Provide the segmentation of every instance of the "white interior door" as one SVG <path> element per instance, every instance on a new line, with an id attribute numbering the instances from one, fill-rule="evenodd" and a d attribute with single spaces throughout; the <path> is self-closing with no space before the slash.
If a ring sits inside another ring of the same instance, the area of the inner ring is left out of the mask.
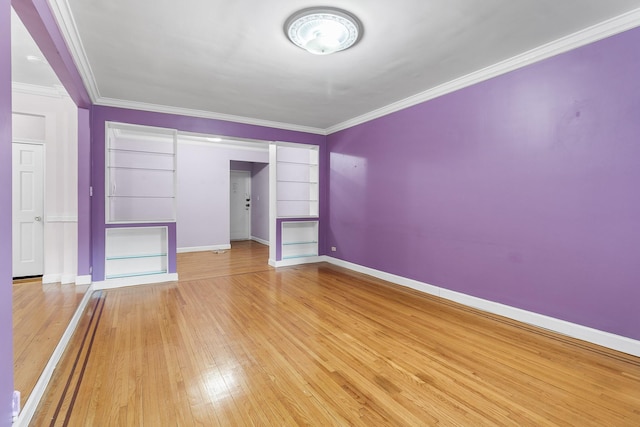
<path id="1" fill-rule="evenodd" d="M 251 173 L 247 171 L 231 171 L 230 178 L 230 240 L 247 240 L 251 238 Z"/>
<path id="2" fill-rule="evenodd" d="M 13 271 L 13 277 L 35 276 L 43 274 L 44 223 L 43 218 L 44 211 L 43 146 L 36 144 L 13 143 L 12 186 L 12 202 L 13 210 L 12 233 L 13 243 L 12 247 Z"/>

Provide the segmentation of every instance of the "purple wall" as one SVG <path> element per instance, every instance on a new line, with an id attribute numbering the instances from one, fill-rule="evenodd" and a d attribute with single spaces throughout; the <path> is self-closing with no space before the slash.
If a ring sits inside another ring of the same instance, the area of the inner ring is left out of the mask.
<path id="1" fill-rule="evenodd" d="M 11 96 L 11 26 L 10 13 L 11 9 L 9 0 L 0 0 L 0 426 L 10 426 L 12 422 L 11 403 L 13 388 L 13 342 L 12 319 L 12 248 L 11 229 L 12 201 L 11 197 L 12 185 L 11 113 L 12 109 Z"/>
<path id="2" fill-rule="evenodd" d="M 98 106 L 93 106 L 92 111 L 91 124 L 92 134 L 91 138 L 92 142 L 91 148 L 93 165 L 92 174 L 92 182 L 94 193 L 92 200 L 92 237 L 93 281 L 99 281 L 104 279 L 105 222 L 104 201 L 105 174 L 104 170 L 105 136 L 105 122 L 110 121 L 176 129 L 182 131 L 269 141 L 286 141 L 320 145 L 321 154 L 325 149 L 325 136 L 245 124 L 229 122 L 218 120 L 118 108 Z M 169 238 L 175 242 L 175 234 Z M 175 252 L 171 255 L 175 260 Z"/>
<path id="3" fill-rule="evenodd" d="M 640 340 L 640 250 L 640 77 L 640 28 L 629 31 L 456 92 L 329 136 L 330 181 L 328 245 L 337 246 L 338 258 L 427 283 Z"/>
<path id="4" fill-rule="evenodd" d="M 191 144 L 179 138 L 177 160 L 177 247 L 183 250 L 209 246 L 225 246 L 230 244 L 230 166 L 241 164 L 248 165 L 247 169 L 251 170 L 251 162 L 263 162 L 269 159 L 269 151 L 240 150 L 213 144 Z"/>
<path id="5" fill-rule="evenodd" d="M 90 114 L 88 109 L 79 108 L 78 111 L 78 233 L 78 256 L 77 275 L 89 275 L 91 262 L 91 239 L 90 196 L 90 118 Z"/>

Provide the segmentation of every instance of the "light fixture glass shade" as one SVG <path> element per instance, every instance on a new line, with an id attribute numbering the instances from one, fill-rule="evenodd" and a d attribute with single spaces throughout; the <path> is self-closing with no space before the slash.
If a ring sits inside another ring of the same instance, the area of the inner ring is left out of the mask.
<path id="1" fill-rule="evenodd" d="M 301 10 L 290 17 L 285 24 L 285 32 L 290 40 L 298 46 L 314 54 L 321 55 L 329 54 L 349 48 L 358 41 L 362 33 L 362 26 L 356 17 L 341 9 L 323 7 L 325 8 L 312 8 Z"/>

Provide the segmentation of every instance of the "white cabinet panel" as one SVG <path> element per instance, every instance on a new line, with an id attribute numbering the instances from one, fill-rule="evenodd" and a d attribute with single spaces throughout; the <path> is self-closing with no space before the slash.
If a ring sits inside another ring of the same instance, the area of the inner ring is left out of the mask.
<path id="1" fill-rule="evenodd" d="M 106 230 L 106 246 L 105 275 L 107 279 L 157 274 L 166 274 L 168 270 L 168 242 L 167 227 L 126 227 L 124 228 L 110 228 Z"/>
<path id="2" fill-rule="evenodd" d="M 282 247 L 282 260 L 288 259 L 314 256 L 318 256 L 318 221 L 282 221 L 281 243 Z"/>

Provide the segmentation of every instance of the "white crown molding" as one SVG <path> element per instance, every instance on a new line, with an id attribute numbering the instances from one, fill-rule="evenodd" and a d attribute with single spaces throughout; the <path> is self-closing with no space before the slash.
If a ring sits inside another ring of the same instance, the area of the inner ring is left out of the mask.
<path id="1" fill-rule="evenodd" d="M 546 44 L 474 72 L 414 95 L 325 129 L 327 135 L 370 121 L 464 88 L 523 67 L 531 64 L 634 28 L 640 26 L 640 8 L 638 8 Z"/>
<path id="2" fill-rule="evenodd" d="M 52 10 L 76 64 L 85 85 L 94 104 L 99 105 L 205 118 L 322 135 L 328 135 L 410 107 L 531 64 L 625 31 L 640 26 L 640 8 L 628 12 L 510 58 L 396 102 L 324 129 L 312 127 L 212 112 L 137 102 L 101 97 L 67 0 L 50 0 Z"/>
<path id="3" fill-rule="evenodd" d="M 50 97 L 55 98 L 64 98 L 69 96 L 64 87 L 59 85 L 51 86 L 43 86 L 24 83 L 16 82 L 12 82 L 12 92 L 33 95 Z"/>
<path id="4" fill-rule="evenodd" d="M 312 127 L 252 118 L 200 110 L 167 106 L 162 105 L 100 97 L 95 102 L 96 105 L 121 108 L 163 113 L 178 115 L 204 118 L 265 127 L 323 135 L 327 132 L 323 129 Z"/>
<path id="5" fill-rule="evenodd" d="M 50 0 L 49 3 L 58 26 L 61 32 L 78 70 L 91 99 L 94 103 L 100 96 L 96 81 L 88 60 L 86 53 L 80 38 L 76 23 L 67 0 Z"/>
<path id="6" fill-rule="evenodd" d="M 92 71 L 68 2 L 67 0 L 50 0 L 51 8 L 58 25 L 68 46 L 72 56 L 93 103 L 98 105 L 147 111 L 220 120 L 233 122 L 308 133 L 326 135 L 325 129 L 264 120 L 199 110 L 167 106 L 102 97 L 99 92 L 95 77 Z"/>

